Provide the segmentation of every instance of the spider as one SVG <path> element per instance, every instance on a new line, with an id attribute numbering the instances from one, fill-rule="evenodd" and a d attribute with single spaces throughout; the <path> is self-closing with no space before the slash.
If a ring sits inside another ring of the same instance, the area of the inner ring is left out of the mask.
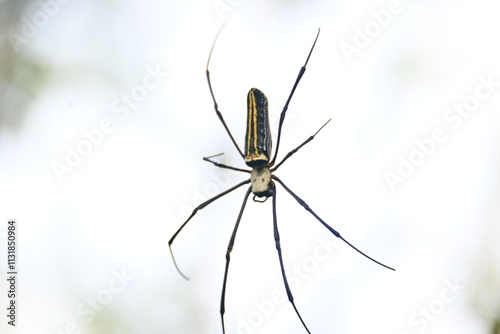
<path id="1" fill-rule="evenodd" d="M 221 296 L 220 313 L 223 333 L 225 333 L 225 326 L 224 322 L 226 286 L 231 253 L 237 232 L 248 198 L 253 193 L 253 201 L 264 203 L 270 196 L 272 200 L 273 224 L 275 244 L 277 250 L 281 272 L 287 296 L 297 315 L 307 332 L 310 333 L 295 304 L 288 282 L 284 267 L 277 221 L 276 207 L 277 183 L 281 185 L 303 208 L 309 212 L 324 226 L 332 233 L 363 256 L 380 265 L 394 271 L 394 269 L 379 262 L 364 253 L 346 240 L 334 229 L 323 220 L 296 194 L 279 178 L 273 174 L 282 164 L 316 136 L 330 120 L 323 124 L 315 133 L 286 155 L 280 162 L 276 164 L 280 142 L 283 124 L 290 101 L 303 75 L 319 36 L 320 30 L 319 28 L 315 39 L 304 64 L 300 70 L 287 100 L 280 115 L 276 148 L 272 157 L 272 143 L 267 99 L 263 92 L 256 88 L 250 89 L 247 96 L 247 126 L 245 140 L 245 153 L 243 153 L 233 137 L 218 107 L 210 79 L 209 65 L 214 47 L 220 32 L 217 35 L 210 51 L 206 67 L 206 76 L 215 111 L 231 140 L 246 164 L 250 169 L 242 169 L 216 162 L 212 159 L 223 154 L 222 153 L 202 158 L 218 167 L 251 174 L 249 178 L 239 183 L 202 203 L 195 208 L 187 219 L 174 234 L 168 242 L 169 247 L 175 267 L 181 276 L 188 280 L 190 279 L 181 272 L 175 260 L 171 246 L 177 236 L 190 220 L 194 217 L 196 213 L 218 199 L 247 184 L 251 184 L 245 194 L 226 252 L 226 262 Z"/>

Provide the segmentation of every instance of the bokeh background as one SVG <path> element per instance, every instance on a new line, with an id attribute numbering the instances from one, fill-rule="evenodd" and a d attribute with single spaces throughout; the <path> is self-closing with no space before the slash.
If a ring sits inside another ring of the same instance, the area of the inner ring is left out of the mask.
<path id="1" fill-rule="evenodd" d="M 316 131 L 327 119 L 333 119 L 318 136 L 277 171 L 281 179 L 348 240 L 373 257 L 397 269 L 394 273 L 370 262 L 336 239 L 282 189 L 278 188 L 278 216 L 284 257 L 296 304 L 312 333 L 475 333 L 498 334 L 500 330 L 500 91 L 499 4 L 494 0 L 465 1 L 388 0 L 384 1 L 248 1 L 244 0 L 134 1 L 0 0 L 0 269 L 1 333 L 180 333 L 221 333 L 219 309 L 226 248 L 245 192 L 244 187 L 201 210 L 172 244 L 180 267 L 192 280 L 186 281 L 175 271 L 167 241 L 198 204 L 244 179 L 247 175 L 217 168 L 200 158 L 223 152 L 219 162 L 245 167 L 214 113 L 204 73 L 209 50 L 220 27 L 227 22 L 216 44 L 211 63 L 213 86 L 222 112 L 237 141 L 242 145 L 246 118 L 246 94 L 251 86 L 264 90 L 269 100 L 274 137 L 279 114 L 320 26 L 321 33 L 305 75 L 291 103 L 283 133 L 281 157 Z M 226 333 L 306 333 L 286 299 L 272 232 L 271 201 L 261 204 L 249 200 L 232 255 L 226 302 Z M 18 315 L 16 328 L 7 325 L 6 236 L 8 219 L 18 221 Z"/>

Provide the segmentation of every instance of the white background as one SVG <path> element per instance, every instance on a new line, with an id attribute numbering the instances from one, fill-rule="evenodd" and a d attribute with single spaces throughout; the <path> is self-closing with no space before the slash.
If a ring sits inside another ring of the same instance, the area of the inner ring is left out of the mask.
<path id="1" fill-rule="evenodd" d="M 6 12 L 9 1 L 3 1 L 3 16 L 14 21 L 3 26 L 2 54 L 11 54 L 11 62 L 36 64 L 42 79 L 20 65 L 12 77 L 2 79 L 0 145 L 0 235 L 2 239 L 0 303 L 7 304 L 5 239 L 8 219 L 16 218 L 18 229 L 18 316 L 16 329 L 7 326 L 2 305 L 1 333 L 221 333 L 219 309 L 226 249 L 245 191 L 243 187 L 199 212 L 172 245 L 179 265 L 192 280 L 188 282 L 177 273 L 169 254 L 168 241 L 196 204 L 244 179 L 248 175 L 220 169 L 202 161 L 202 156 L 225 152 L 217 161 L 245 167 L 215 114 L 204 72 L 210 46 L 223 22 L 228 21 L 217 42 L 211 64 L 213 85 L 220 109 L 241 147 L 245 130 L 247 89 L 258 86 L 269 98 L 273 136 L 277 131 L 277 118 L 320 26 L 319 40 L 289 110 L 280 151 L 280 157 L 311 135 L 330 117 L 332 121 L 276 173 L 324 219 L 353 244 L 380 261 L 396 268 L 395 273 L 373 264 L 339 241 L 331 254 L 320 247 L 331 238 L 329 232 L 278 186 L 278 217 L 286 269 L 301 267 L 304 273 L 294 294 L 297 306 L 312 333 L 495 333 L 494 324 L 500 320 L 499 177 L 499 85 L 456 129 L 443 119 L 448 109 L 474 95 L 482 77 L 500 81 L 498 4 L 494 1 L 355 1 L 160 1 L 131 1 L 41 2 L 28 3 L 19 14 Z M 270 199 L 264 205 L 249 200 L 232 255 L 226 302 L 226 333 L 306 333 L 289 303 L 282 297 L 279 304 L 266 302 L 283 286 L 273 236 Z M 401 182 L 391 189 L 384 175 L 397 172 L 401 157 L 407 159 L 419 149 L 415 141 L 428 140 L 439 127 L 447 137 Z M 58 178 L 53 162 L 66 164 L 68 147 L 75 149 L 86 140 L 84 132 L 95 130 L 107 118 L 114 126 L 78 165 Z M 163 73 L 157 85 L 126 115 L 114 111 L 123 95 L 139 91 L 152 69 Z M 78 312 L 93 298 L 102 302 L 89 320 Z M 374 15 L 393 6 L 398 10 L 380 26 Z M 372 37 L 361 46 L 359 31 L 371 28 Z M 356 53 L 346 58 L 341 45 L 359 46 Z M 115 274 L 123 272 L 131 278 L 122 286 L 114 280 Z M 25 25 L 41 20 L 33 32 Z M 13 66 L 4 58 L 2 67 Z"/>

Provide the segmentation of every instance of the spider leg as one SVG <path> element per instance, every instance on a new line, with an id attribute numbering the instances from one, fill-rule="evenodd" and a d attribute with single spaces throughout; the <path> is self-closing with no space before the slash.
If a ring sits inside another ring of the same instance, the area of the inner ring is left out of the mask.
<path id="1" fill-rule="evenodd" d="M 212 160 L 213 157 L 215 157 L 223 155 L 225 153 L 221 153 L 206 157 L 203 157 L 203 160 L 209 162 L 218 167 L 242 172 L 251 173 L 251 170 L 248 170 L 235 167 L 223 164 L 217 162 Z"/>
<path id="2" fill-rule="evenodd" d="M 219 111 L 218 106 L 213 90 L 210 78 L 209 66 L 212 53 L 216 42 L 218 37 L 224 26 L 224 24 L 220 29 L 214 41 L 208 57 L 206 68 L 206 75 L 209 88 L 212 99 L 214 104 L 214 108 L 217 115 L 224 127 L 234 145 L 238 151 L 242 158 L 244 158 L 244 156 L 242 152 L 231 133 L 223 117 L 221 112 Z"/>
<path id="3" fill-rule="evenodd" d="M 286 114 L 287 109 L 293 95 L 302 77 L 306 70 L 306 67 L 311 55 L 314 48 L 320 32 L 320 29 L 318 29 L 318 32 L 309 53 L 305 63 L 301 68 L 295 82 L 293 86 L 290 94 L 286 102 L 280 115 L 277 139 L 276 149 L 272 161 L 270 162 L 270 166 L 274 165 L 277 157 L 280 142 L 282 127 Z"/>
<path id="4" fill-rule="evenodd" d="M 177 264 L 174 257 L 171 246 L 173 242 L 177 236 L 186 225 L 197 212 L 197 211 L 202 209 L 214 201 L 231 192 L 242 186 L 242 185 L 250 183 L 250 179 L 243 181 L 223 192 L 213 197 L 202 203 L 193 210 L 191 214 L 188 218 L 180 227 L 174 234 L 171 238 L 168 243 L 171 255 L 175 266 L 180 275 L 187 280 L 190 280 L 187 276 L 182 273 Z"/>
<path id="5" fill-rule="evenodd" d="M 235 225 L 230 239 L 226 253 L 226 263 L 223 282 L 220 310 L 221 318 L 223 333 L 225 333 L 224 315 L 225 311 L 225 300 L 226 286 L 229 266 L 230 260 L 230 253 L 233 248 L 238 227 L 242 217 L 243 212 L 252 189 L 250 186 L 244 197 L 242 205 Z"/>
<path id="6" fill-rule="evenodd" d="M 325 222 L 299 197 L 284 184 L 279 178 L 272 174 L 272 178 L 282 185 L 289 194 L 303 207 L 308 211 L 322 224 L 334 235 L 339 238 L 347 244 L 352 248 L 365 257 L 378 264 L 388 269 L 395 271 L 396 270 L 378 261 L 367 255 L 350 243 L 340 235 L 341 234 L 331 227 Z"/>
<path id="7" fill-rule="evenodd" d="M 278 254 L 280 266 L 281 271 L 288 299 L 292 305 L 296 313 L 303 325 L 306 330 L 310 334 L 310 332 L 303 320 L 295 305 L 293 296 L 289 286 L 287 278 L 285 273 L 283 261 L 281 248 L 280 241 L 280 237 L 277 224 L 276 198 L 276 188 L 273 183 L 272 188 L 273 192 L 272 205 L 273 217 L 274 235 L 275 243 Z"/>
<path id="8" fill-rule="evenodd" d="M 330 119 L 325 123 L 311 136 L 307 139 L 301 144 L 297 147 L 291 151 L 282 159 L 280 163 L 278 163 L 275 167 L 271 169 L 271 172 L 273 172 L 277 170 L 284 162 L 294 154 L 301 148 L 308 143 L 313 140 L 318 133 L 332 120 Z"/>

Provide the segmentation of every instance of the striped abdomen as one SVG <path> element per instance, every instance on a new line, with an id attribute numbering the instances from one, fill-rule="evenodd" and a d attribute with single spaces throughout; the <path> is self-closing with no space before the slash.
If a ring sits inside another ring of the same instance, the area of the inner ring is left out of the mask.
<path id="1" fill-rule="evenodd" d="M 250 167 L 264 166 L 269 162 L 272 148 L 272 141 L 269 123 L 268 104 L 266 96 L 259 90 L 253 87 L 249 92 L 247 98 L 247 126 L 245 146 L 245 162 Z"/>

